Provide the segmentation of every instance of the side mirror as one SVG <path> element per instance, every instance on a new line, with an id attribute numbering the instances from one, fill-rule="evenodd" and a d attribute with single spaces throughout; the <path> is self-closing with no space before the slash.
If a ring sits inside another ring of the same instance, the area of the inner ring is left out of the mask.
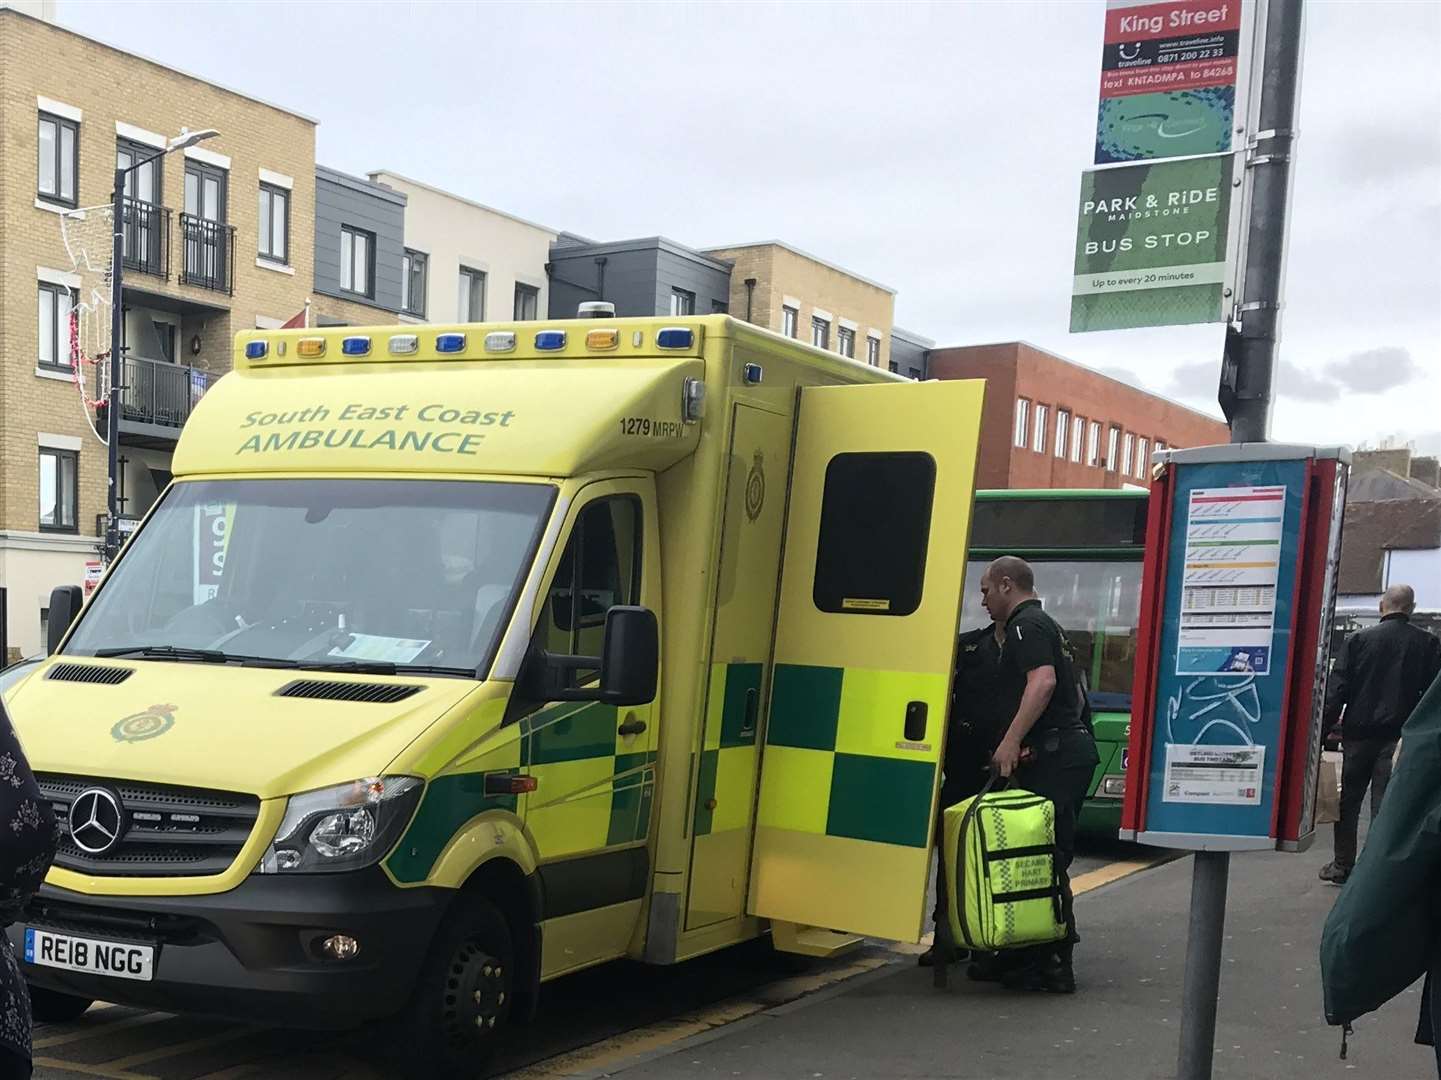
<path id="1" fill-rule="evenodd" d="M 601 701 L 618 706 L 634 706 L 648 704 L 654 700 L 657 691 L 659 660 L 659 640 L 657 620 L 653 612 L 646 608 L 633 606 L 616 606 L 609 610 L 606 617 L 601 674 Z"/>
<path id="2" fill-rule="evenodd" d="M 50 595 L 47 623 L 47 654 L 52 655 L 57 651 L 66 633 L 80 611 L 83 604 L 83 592 L 79 586 L 68 585 L 55 587 Z"/>

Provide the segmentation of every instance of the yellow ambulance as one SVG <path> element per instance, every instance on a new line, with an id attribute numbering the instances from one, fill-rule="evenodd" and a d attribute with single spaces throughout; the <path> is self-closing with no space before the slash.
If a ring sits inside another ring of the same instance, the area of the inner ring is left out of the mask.
<path id="1" fill-rule="evenodd" d="M 51 653 L 7 702 L 61 829 L 60 853 L 41 893 L 11 932 L 42 1019 L 75 1017 L 93 1000 L 323 1027 L 394 1019 L 420 1073 L 473 1071 L 509 1021 L 527 1017 L 545 980 L 619 957 L 669 964 L 769 932 L 780 949 L 821 955 L 864 935 L 914 942 L 920 935 L 983 398 L 980 382 L 913 383 L 724 316 L 246 332 L 237 337 L 233 370 L 199 402 L 174 454 L 174 480 L 82 610 L 78 589 L 57 589 L 50 608 Z"/>

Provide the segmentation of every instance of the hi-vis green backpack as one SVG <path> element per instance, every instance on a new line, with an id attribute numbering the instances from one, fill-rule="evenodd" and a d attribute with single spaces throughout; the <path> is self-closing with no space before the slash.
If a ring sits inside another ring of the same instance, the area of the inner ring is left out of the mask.
<path id="1" fill-rule="evenodd" d="M 1050 799 L 1021 789 L 989 791 L 990 783 L 981 793 L 944 811 L 943 830 L 949 923 L 953 942 L 959 947 L 994 951 L 1058 941 L 1066 937 L 1055 845 L 1055 809 Z"/>

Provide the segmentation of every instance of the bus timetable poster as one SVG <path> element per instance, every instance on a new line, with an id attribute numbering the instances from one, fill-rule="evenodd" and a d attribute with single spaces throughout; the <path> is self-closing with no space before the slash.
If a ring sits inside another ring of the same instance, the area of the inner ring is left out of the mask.
<path id="1" fill-rule="evenodd" d="M 1286 486 L 1194 489 L 1189 500 L 1176 674 L 1180 675 L 1217 674 L 1269 674 L 1273 640 Z"/>

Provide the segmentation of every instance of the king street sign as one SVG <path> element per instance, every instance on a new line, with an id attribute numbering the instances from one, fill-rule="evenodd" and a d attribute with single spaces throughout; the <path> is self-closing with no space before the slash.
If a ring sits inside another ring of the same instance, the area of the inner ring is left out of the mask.
<path id="1" fill-rule="evenodd" d="M 1234 154 L 1087 171 L 1083 175 L 1075 253 L 1070 328 L 1074 332 L 1215 322 L 1227 319 L 1236 266 L 1236 238 L 1241 199 L 1232 181 L 1237 167 Z"/>
<path id="2" fill-rule="evenodd" d="M 1245 125 L 1255 9 L 1262 0 L 1107 0 L 1094 162 L 1098 164 L 1221 153 L 1231 150 L 1237 125 Z"/>

